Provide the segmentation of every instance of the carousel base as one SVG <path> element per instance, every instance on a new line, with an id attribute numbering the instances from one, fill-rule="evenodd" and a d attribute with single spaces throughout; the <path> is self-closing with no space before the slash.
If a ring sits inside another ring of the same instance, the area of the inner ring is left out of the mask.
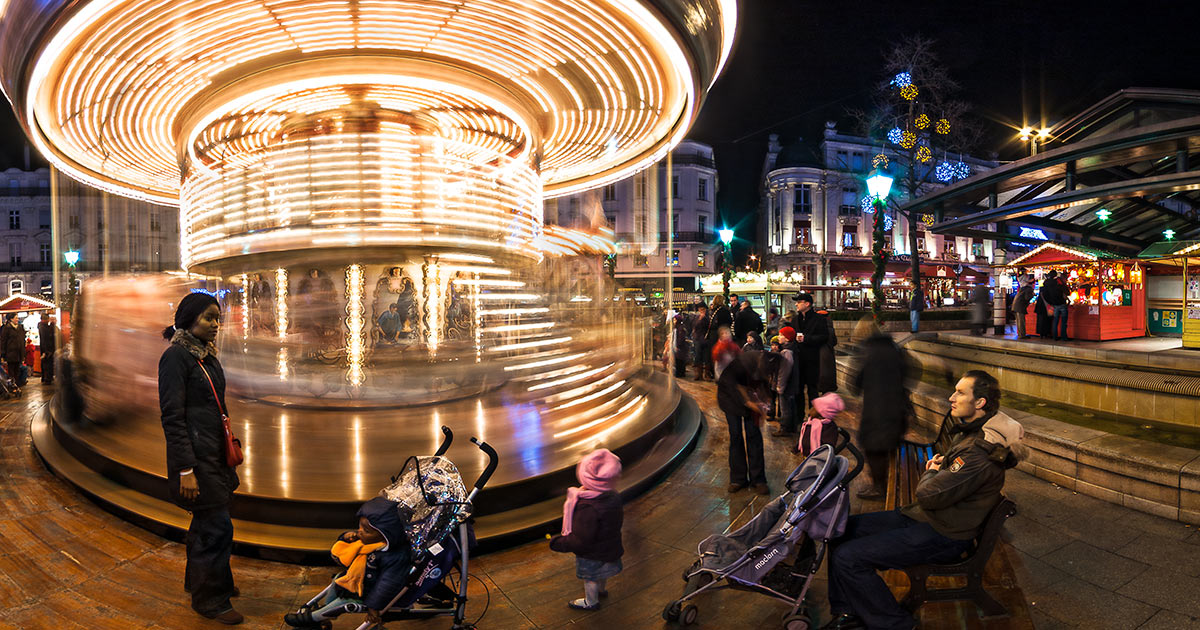
<path id="1" fill-rule="evenodd" d="M 131 447 L 122 461 L 107 456 L 94 439 L 104 433 L 104 427 L 89 426 L 88 421 L 62 421 L 61 395 L 30 423 L 34 446 L 48 468 L 109 511 L 166 537 L 179 538 L 188 527 L 189 514 L 166 499 L 165 477 L 129 460 L 128 453 L 146 452 Z M 236 494 L 231 509 L 235 527 L 235 549 L 238 553 L 286 561 L 327 560 L 332 541 L 341 533 L 353 527 L 361 496 L 345 501 L 315 500 L 295 495 L 286 498 L 245 493 L 245 482 Z M 548 533 L 558 526 L 566 488 L 576 484 L 573 459 L 565 459 L 547 462 L 524 477 L 486 488 L 476 500 L 475 532 L 483 549 L 499 548 Z M 625 463 L 620 490 L 626 498 L 648 489 L 691 451 L 698 437 L 702 415 L 695 402 L 668 383 L 664 373 L 645 371 L 645 385 L 661 402 L 653 407 L 659 417 L 640 424 L 642 431 L 622 444 L 609 446 Z M 344 480 L 330 475 L 325 488 L 311 488 L 314 497 L 325 497 L 346 485 Z M 407 454 L 368 451 L 363 455 L 394 461 L 397 472 Z M 460 466 L 468 486 L 475 478 L 469 466 Z M 456 431 L 455 445 L 467 442 L 468 432 Z M 495 440 L 502 460 L 506 457 L 500 440 Z M 255 474 L 268 472 L 260 465 Z"/>

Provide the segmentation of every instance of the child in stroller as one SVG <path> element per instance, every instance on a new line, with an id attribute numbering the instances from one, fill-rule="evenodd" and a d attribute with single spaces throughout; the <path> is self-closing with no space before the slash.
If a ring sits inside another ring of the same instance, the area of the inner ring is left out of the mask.
<path id="1" fill-rule="evenodd" d="M 14 377 L 8 374 L 7 366 L 0 362 L 0 399 L 19 398 L 22 393 L 20 387 L 18 386 Z"/>
<path id="2" fill-rule="evenodd" d="M 489 444 L 470 438 L 489 457 L 489 463 L 468 494 L 455 465 L 443 457 L 454 437 L 448 427 L 441 427 L 446 439 L 433 457 L 410 457 L 394 481 L 358 510 L 359 530 L 343 533 L 333 545 L 332 555 L 344 568 L 325 589 L 297 611 L 286 615 L 284 621 L 294 627 L 332 628 L 332 619 L 346 613 L 366 613 L 366 620 L 358 629 L 365 630 L 388 620 L 453 615 L 455 630 L 467 630 L 475 627 L 464 620 L 467 597 L 468 556 L 475 539 L 469 520 L 473 499 L 485 485 L 497 466 L 498 456 Z M 457 592 L 443 584 L 454 567 L 459 571 Z"/>

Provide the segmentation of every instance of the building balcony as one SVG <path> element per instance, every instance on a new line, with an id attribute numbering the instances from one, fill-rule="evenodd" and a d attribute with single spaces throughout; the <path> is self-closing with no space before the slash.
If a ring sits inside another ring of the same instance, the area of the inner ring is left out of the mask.
<path id="1" fill-rule="evenodd" d="M 798 244 L 793 245 L 792 250 L 793 253 L 808 254 L 816 254 L 816 248 L 815 244 Z"/>
<path id="2" fill-rule="evenodd" d="M 859 256 L 863 254 L 863 250 L 861 246 L 854 246 L 850 247 L 845 247 L 841 250 L 841 254 L 846 255 L 854 255 Z"/>
<path id="3" fill-rule="evenodd" d="M 31 272 L 51 272 L 52 270 L 50 263 L 27 262 L 22 261 L 17 263 L 0 263 L 0 273 Z"/>
<path id="4" fill-rule="evenodd" d="M 675 232 L 673 240 L 677 243 L 699 243 L 712 244 L 715 240 L 715 235 L 711 232 Z M 640 242 L 640 235 L 633 233 L 616 233 L 616 240 L 631 243 Z M 667 232 L 659 232 L 658 237 L 658 243 L 666 243 L 669 235 Z"/>
<path id="5" fill-rule="evenodd" d="M 961 258 L 959 254 L 955 252 L 943 252 L 942 257 L 944 260 L 951 261 L 959 261 Z"/>

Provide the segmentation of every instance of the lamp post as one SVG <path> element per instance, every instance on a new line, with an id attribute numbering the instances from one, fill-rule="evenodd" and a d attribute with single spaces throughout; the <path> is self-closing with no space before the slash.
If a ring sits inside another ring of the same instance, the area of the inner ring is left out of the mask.
<path id="1" fill-rule="evenodd" d="M 1027 126 L 1021 129 L 1019 133 L 1019 137 L 1022 141 L 1030 143 L 1030 156 L 1035 156 L 1038 152 L 1039 144 L 1043 145 L 1050 140 L 1050 129 L 1045 127 L 1035 130 L 1031 127 Z"/>
<path id="2" fill-rule="evenodd" d="M 874 266 L 872 281 L 873 298 L 872 305 L 873 316 L 877 324 L 882 324 L 881 319 L 882 307 L 884 299 L 882 285 L 887 259 L 887 255 L 884 250 L 884 213 L 886 209 L 886 202 L 894 179 L 878 169 L 872 169 L 865 181 L 874 207 L 873 228 L 872 259 Z"/>
<path id="3" fill-rule="evenodd" d="M 730 292 L 731 264 L 731 244 L 734 237 L 734 230 L 727 228 L 722 228 L 718 233 L 723 246 L 722 254 L 723 291 L 724 299 L 728 302 Z"/>

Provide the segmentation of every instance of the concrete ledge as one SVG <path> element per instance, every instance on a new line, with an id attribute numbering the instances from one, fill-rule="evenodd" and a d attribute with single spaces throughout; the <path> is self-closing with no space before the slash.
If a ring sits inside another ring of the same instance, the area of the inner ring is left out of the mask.
<path id="1" fill-rule="evenodd" d="M 1115 504 L 1162 517 L 1200 525 L 1200 451 L 1113 434 L 1002 406 L 1003 411 L 1022 424 L 1025 431 L 1024 443 L 1030 450 L 1027 459 L 1018 465 L 1018 469 L 1059 486 Z M 948 408 L 949 389 L 940 388 L 921 382 L 909 393 L 917 416 L 912 430 L 932 441 Z M 851 358 L 844 356 L 838 359 L 839 383 L 848 383 L 851 375 Z"/>

